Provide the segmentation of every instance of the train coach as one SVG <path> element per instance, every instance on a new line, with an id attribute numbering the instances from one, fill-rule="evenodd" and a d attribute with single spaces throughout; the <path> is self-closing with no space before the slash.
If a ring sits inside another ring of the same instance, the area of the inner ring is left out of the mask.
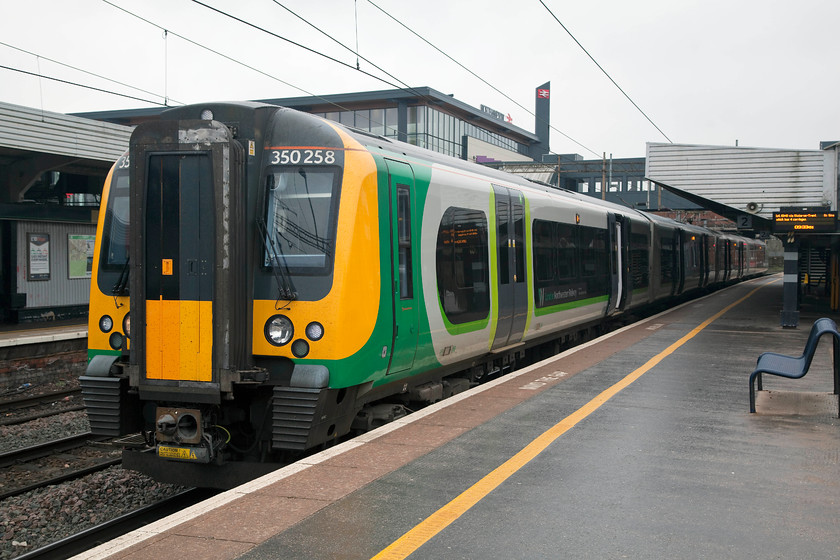
<path id="1" fill-rule="evenodd" d="M 93 433 L 111 436 L 142 435 L 126 441 L 123 464 L 164 481 L 226 488 L 274 468 L 301 453 L 330 444 L 353 430 L 366 430 L 402 414 L 410 404 L 434 402 L 560 348 L 560 344 L 614 316 L 766 271 L 763 243 L 679 223 L 549 187 L 285 108 L 257 103 L 216 103 L 175 108 L 133 131 L 129 152 L 116 162 L 105 184 L 97 233 L 90 309 L 89 366 L 81 382 Z"/>

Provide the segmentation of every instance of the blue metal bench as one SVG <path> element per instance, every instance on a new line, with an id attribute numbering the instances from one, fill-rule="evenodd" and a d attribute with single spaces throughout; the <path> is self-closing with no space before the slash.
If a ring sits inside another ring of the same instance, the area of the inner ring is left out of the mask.
<path id="1" fill-rule="evenodd" d="M 840 363 L 838 359 L 840 355 L 840 334 L 834 321 L 828 318 L 821 318 L 814 323 L 809 334 L 803 354 L 799 357 L 795 357 L 771 352 L 762 353 L 758 358 L 756 366 L 749 379 L 750 412 L 755 414 L 755 381 L 757 380 L 758 391 L 762 390 L 762 374 L 770 374 L 794 379 L 803 377 L 809 369 L 820 339 L 824 335 L 831 335 L 833 346 L 834 394 L 840 394 Z"/>

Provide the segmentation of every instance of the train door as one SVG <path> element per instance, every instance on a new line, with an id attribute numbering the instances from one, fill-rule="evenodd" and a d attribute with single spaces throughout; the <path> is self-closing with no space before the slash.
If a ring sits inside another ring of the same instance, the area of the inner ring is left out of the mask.
<path id="1" fill-rule="evenodd" d="M 716 281 L 722 283 L 726 281 L 727 269 L 726 255 L 728 250 L 727 247 L 728 243 L 724 237 L 717 237 L 715 243 L 716 273 Z"/>
<path id="2" fill-rule="evenodd" d="M 624 308 L 628 297 L 629 286 L 628 288 L 629 275 L 626 269 L 629 262 L 627 251 L 629 239 L 628 224 L 622 215 L 609 214 L 608 221 L 610 244 L 611 291 L 606 313 L 609 315 L 613 312 Z"/>
<path id="3" fill-rule="evenodd" d="M 418 295 L 417 270 L 414 246 L 415 189 L 413 172 L 410 166 L 404 163 L 386 159 L 389 176 L 392 254 L 392 289 L 394 316 L 392 350 L 388 374 L 410 369 L 413 365 L 418 341 Z"/>
<path id="4" fill-rule="evenodd" d="M 676 290 L 673 294 L 682 294 L 685 288 L 685 279 L 688 260 L 688 248 L 686 238 L 686 233 L 682 230 L 675 230 L 675 239 L 676 243 L 675 254 L 675 286 Z"/>
<path id="5" fill-rule="evenodd" d="M 733 264 L 732 247 L 732 241 L 728 239 L 724 239 L 725 247 L 725 273 L 724 280 L 728 282 L 732 277 Z"/>
<path id="6" fill-rule="evenodd" d="M 525 218 L 524 197 L 521 192 L 497 185 L 493 185 L 495 198 L 496 227 L 497 275 L 498 310 L 497 326 L 491 350 L 519 342 L 524 332 L 527 316 L 527 298 L 525 242 Z"/>
<path id="7" fill-rule="evenodd" d="M 212 381 L 213 316 L 214 222 L 213 180 L 210 153 L 148 155 L 145 224 L 145 341 L 146 377 L 150 379 L 177 379 L 181 381 Z"/>

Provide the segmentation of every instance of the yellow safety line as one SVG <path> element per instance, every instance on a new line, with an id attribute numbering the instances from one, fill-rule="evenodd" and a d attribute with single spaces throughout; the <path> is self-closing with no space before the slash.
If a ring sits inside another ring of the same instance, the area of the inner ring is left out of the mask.
<path id="1" fill-rule="evenodd" d="M 729 310 L 743 302 L 768 283 L 757 287 L 740 299 L 724 308 L 624 378 L 598 395 L 582 407 L 540 435 L 523 449 L 454 499 L 442 507 L 375 556 L 371 560 L 401 560 L 406 558 L 462 515 L 530 461 L 536 457 L 558 438 L 592 413 L 614 396 L 639 378 Z"/>

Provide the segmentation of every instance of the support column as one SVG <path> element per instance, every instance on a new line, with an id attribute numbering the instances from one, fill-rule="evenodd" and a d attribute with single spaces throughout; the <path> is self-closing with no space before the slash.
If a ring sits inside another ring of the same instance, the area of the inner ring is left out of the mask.
<path id="1" fill-rule="evenodd" d="M 783 308 L 781 312 L 781 326 L 784 328 L 797 328 L 799 321 L 799 276 L 798 272 L 799 258 L 799 242 L 792 238 L 788 238 L 784 246 L 784 258 L 783 277 L 784 281 L 783 294 Z"/>

